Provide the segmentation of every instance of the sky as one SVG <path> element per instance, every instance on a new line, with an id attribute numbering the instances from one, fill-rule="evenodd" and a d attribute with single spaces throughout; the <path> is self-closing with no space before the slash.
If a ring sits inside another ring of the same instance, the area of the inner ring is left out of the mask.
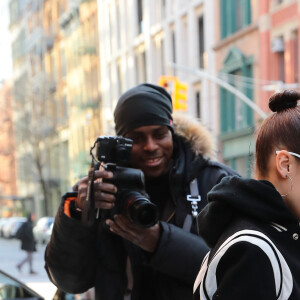
<path id="1" fill-rule="evenodd" d="M 8 0 L 0 0 L 0 55 L 0 82 L 11 77 L 12 73 L 12 69 L 11 48 L 11 40 L 9 31 L 8 27 L 9 23 Z"/>

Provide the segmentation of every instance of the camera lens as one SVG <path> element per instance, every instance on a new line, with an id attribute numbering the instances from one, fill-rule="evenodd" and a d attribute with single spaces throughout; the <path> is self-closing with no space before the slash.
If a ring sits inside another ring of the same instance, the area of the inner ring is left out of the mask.
<path id="1" fill-rule="evenodd" d="M 119 190 L 120 189 L 125 189 L 129 187 L 134 187 L 138 189 L 140 189 L 144 187 L 144 175 L 142 171 L 138 169 L 128 168 L 116 166 L 116 172 L 114 173 L 114 177 L 109 180 L 109 182 L 110 182 L 117 185 Z"/>
<path id="2" fill-rule="evenodd" d="M 130 218 L 136 223 L 140 225 L 145 228 L 153 226 L 158 220 L 158 215 L 157 206 L 151 202 L 142 194 L 138 192 L 134 191 L 132 191 L 126 196 L 127 200 L 127 211 Z"/>
<path id="3" fill-rule="evenodd" d="M 119 145 L 117 149 L 116 150 L 117 164 L 123 165 L 128 165 L 131 159 L 131 158 L 126 147 L 122 146 Z"/>

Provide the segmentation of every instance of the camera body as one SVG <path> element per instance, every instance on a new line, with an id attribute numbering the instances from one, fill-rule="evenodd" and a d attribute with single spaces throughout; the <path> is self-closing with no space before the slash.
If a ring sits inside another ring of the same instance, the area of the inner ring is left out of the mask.
<path id="1" fill-rule="evenodd" d="M 97 147 L 96 148 L 96 157 L 98 161 L 106 163 L 113 163 L 117 165 L 125 167 L 130 165 L 132 149 L 132 140 L 130 139 L 124 138 L 120 136 L 101 136 L 97 138 L 96 143 Z"/>
<path id="2" fill-rule="evenodd" d="M 113 173 L 113 178 L 107 179 L 103 179 L 103 182 L 113 183 L 117 188 L 115 207 L 112 210 L 108 211 L 109 215 L 108 217 L 112 217 L 112 215 L 126 212 L 130 219 L 143 227 L 151 227 L 158 221 L 158 211 L 156 205 L 151 202 L 145 190 L 145 182 L 144 173 L 138 169 L 130 168 L 132 149 L 132 140 L 118 136 L 107 136 L 103 137 L 99 137 L 96 141 L 96 159 L 100 162 L 105 162 L 105 170 L 109 171 Z"/>

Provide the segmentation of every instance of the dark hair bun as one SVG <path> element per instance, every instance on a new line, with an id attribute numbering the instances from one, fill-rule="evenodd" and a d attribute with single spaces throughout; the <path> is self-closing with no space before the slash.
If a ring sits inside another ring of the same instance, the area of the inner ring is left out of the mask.
<path id="1" fill-rule="evenodd" d="M 293 90 L 286 90 L 283 92 L 277 93 L 271 96 L 269 100 L 269 108 L 274 112 L 279 112 L 285 110 L 289 108 L 293 108 L 297 106 L 297 101 L 300 100 L 300 93 Z"/>

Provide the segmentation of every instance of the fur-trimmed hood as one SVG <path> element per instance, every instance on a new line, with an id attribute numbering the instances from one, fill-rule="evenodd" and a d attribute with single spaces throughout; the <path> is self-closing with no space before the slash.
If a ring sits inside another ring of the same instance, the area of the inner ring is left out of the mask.
<path id="1" fill-rule="evenodd" d="M 192 149 L 197 155 L 200 154 L 203 156 L 213 157 L 215 150 L 215 148 L 212 136 L 208 129 L 203 126 L 197 119 L 189 115 L 177 112 L 173 114 L 174 132 L 178 135 L 184 138 L 190 142 L 192 146 Z"/>

